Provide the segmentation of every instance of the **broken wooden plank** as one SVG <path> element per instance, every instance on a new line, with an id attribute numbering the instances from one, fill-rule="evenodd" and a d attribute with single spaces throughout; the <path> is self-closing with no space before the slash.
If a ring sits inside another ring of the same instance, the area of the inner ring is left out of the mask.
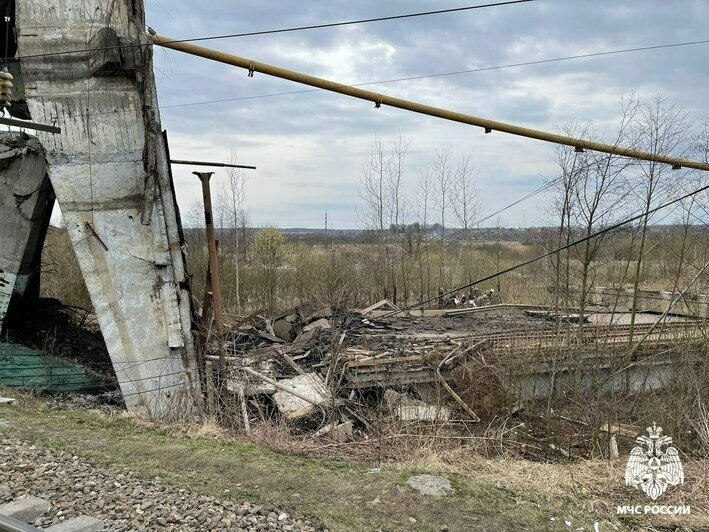
<path id="1" fill-rule="evenodd" d="M 302 375 L 306 373 L 301 366 L 296 363 L 289 355 L 285 353 L 285 351 L 277 347 L 274 347 L 274 351 L 276 351 L 286 362 L 289 366 L 295 370 L 298 374 Z"/>
<path id="2" fill-rule="evenodd" d="M 362 315 L 366 315 L 374 311 L 385 307 L 391 310 L 396 311 L 400 311 L 400 308 L 392 303 L 389 299 L 384 299 L 362 310 L 361 313 Z"/>
<path id="3" fill-rule="evenodd" d="M 411 355 L 411 356 L 387 358 L 381 359 L 373 359 L 348 362 L 346 365 L 347 368 L 352 368 L 374 366 L 404 364 L 416 362 L 421 362 L 424 358 L 420 355 Z"/>
<path id="4" fill-rule="evenodd" d="M 599 430 L 602 432 L 607 432 L 611 434 L 617 434 L 623 436 L 634 438 L 638 436 L 641 432 L 641 428 L 637 426 L 625 424 L 610 424 L 606 423 L 601 426 Z"/>

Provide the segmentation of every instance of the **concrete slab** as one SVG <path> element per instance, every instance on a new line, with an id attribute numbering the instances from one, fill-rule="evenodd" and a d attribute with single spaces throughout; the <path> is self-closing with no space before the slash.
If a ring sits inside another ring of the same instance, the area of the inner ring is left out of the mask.
<path id="1" fill-rule="evenodd" d="M 0 328 L 12 300 L 13 304 L 24 297 L 29 288 L 30 296 L 38 296 L 39 259 L 54 199 L 52 188 L 47 177 L 47 168 L 44 150 L 38 139 L 22 133 L 2 132 L 0 136 L 0 211 L 2 215 L 0 219 Z"/>
<path id="2" fill-rule="evenodd" d="M 4 515 L 28 523 L 33 522 L 51 509 L 51 503 L 45 499 L 32 496 L 25 496 L 0 506 L 0 515 Z"/>
<path id="3" fill-rule="evenodd" d="M 277 382 L 287 387 L 310 399 L 318 405 L 325 404 L 333 399 L 325 387 L 321 377 L 315 373 L 309 373 L 289 379 L 285 379 Z M 314 414 L 317 410 L 317 406 L 285 391 L 280 390 L 272 396 L 279 410 L 287 419 L 292 420 L 300 419 Z"/>
<path id="4" fill-rule="evenodd" d="M 449 420 L 450 416 L 450 410 L 445 407 L 426 403 L 391 390 L 386 390 L 384 394 L 384 400 L 392 414 L 398 419 L 402 421 L 423 421 L 432 422 L 437 421 L 444 422 Z"/>
<path id="5" fill-rule="evenodd" d="M 329 321 L 325 318 L 321 318 L 311 323 L 303 328 L 303 332 L 308 332 L 312 330 L 325 329 L 330 329 L 331 325 Z"/>
<path id="6" fill-rule="evenodd" d="M 58 532 L 97 532 L 103 529 L 103 522 L 90 516 L 81 515 L 79 516 L 51 526 L 46 529 L 47 531 Z"/>

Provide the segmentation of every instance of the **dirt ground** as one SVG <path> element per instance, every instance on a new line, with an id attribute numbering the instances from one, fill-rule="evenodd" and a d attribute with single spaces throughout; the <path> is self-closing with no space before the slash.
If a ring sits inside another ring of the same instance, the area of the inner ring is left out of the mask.
<path id="1" fill-rule="evenodd" d="M 651 526 L 678 526 L 697 530 L 709 528 L 704 500 L 708 468 L 704 462 L 686 464 L 687 484 L 667 495 L 665 504 L 692 504 L 692 515 L 673 520 L 636 517 L 619 519 L 614 508 L 619 504 L 645 504 L 644 495 L 622 485 L 624 463 L 582 462 L 564 465 L 543 464 L 510 459 L 490 460 L 471 455 L 460 458 L 455 466 L 433 455 L 426 459 L 423 452 L 410 462 L 388 463 L 376 469 L 371 464 L 332 459 L 316 459 L 271 451 L 261 446 L 227 437 L 224 433 L 207 425 L 188 427 L 158 427 L 131 419 L 123 413 L 59 408 L 21 396 L 19 405 L 0 409 L 0 433 L 52 449 L 68 450 L 83 460 L 107 467 L 128 468 L 137 476 L 185 488 L 196 497 L 202 495 L 283 507 L 295 515 L 309 517 L 336 531 L 457 530 L 595 530 L 649 530 Z M 423 497 L 405 485 L 411 474 L 442 473 L 449 477 L 456 493 L 447 497 Z"/>

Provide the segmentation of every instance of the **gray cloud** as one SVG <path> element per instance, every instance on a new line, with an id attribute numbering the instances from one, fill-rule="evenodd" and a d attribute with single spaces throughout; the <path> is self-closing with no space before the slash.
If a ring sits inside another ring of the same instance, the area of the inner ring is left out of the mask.
<path id="1" fill-rule="evenodd" d="M 420 169 L 429 164 L 437 146 L 450 145 L 457 157 L 470 153 L 478 171 L 479 186 L 488 211 L 493 211 L 534 189 L 555 172 L 551 145 L 497 134 L 483 135 L 479 129 L 373 105 L 333 94 L 318 92 L 196 106 L 164 108 L 163 125 L 169 130 L 173 156 L 225 160 L 233 147 L 240 159 L 260 167 L 248 175 L 247 193 L 250 217 L 254 224 L 321 226 L 326 208 L 339 227 L 357 226 L 357 189 L 362 163 L 376 134 L 388 143 L 401 133 L 412 140 L 406 182 L 412 193 Z M 557 2 L 539 0 L 533 3 L 436 16 L 331 29 L 214 41 L 202 44 L 261 61 L 348 83 L 365 82 L 467 69 L 607 50 L 700 39 L 704 36 L 709 4 L 700 0 L 684 3 L 636 0 L 623 2 L 574 0 Z M 582 121 L 592 120 L 610 136 L 618 115 L 620 97 L 632 91 L 650 97 L 659 94 L 698 116 L 707 115 L 705 96 L 709 75 L 706 45 L 699 45 L 371 86 L 367 88 L 459 111 L 540 128 L 555 129 L 572 116 Z M 148 23 L 162 33 L 176 38 L 241 32 L 427 10 L 431 2 L 395 0 L 384 4 L 372 0 L 295 3 L 215 0 L 196 14 L 194 2 L 147 0 Z M 156 59 L 160 102 L 166 106 L 217 99 L 237 98 L 308 89 L 299 85 L 257 74 L 251 79 L 243 71 L 170 51 L 157 50 Z M 175 168 L 178 196 L 183 211 L 201 196 L 188 168 Z M 538 198 L 503 215 L 508 224 L 543 222 Z"/>

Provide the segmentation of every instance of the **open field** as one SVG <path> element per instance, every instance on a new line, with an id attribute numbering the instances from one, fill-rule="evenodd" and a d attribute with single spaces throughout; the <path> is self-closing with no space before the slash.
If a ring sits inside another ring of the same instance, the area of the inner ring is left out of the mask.
<path id="1" fill-rule="evenodd" d="M 442 242 L 433 238 L 409 240 L 392 237 L 385 245 L 365 242 L 350 243 L 334 240 L 327 244 L 302 242 L 285 232 L 279 263 L 269 269 L 251 252 L 255 231 L 239 232 L 239 245 L 235 245 L 233 230 L 220 231 L 220 264 L 225 312 L 232 315 L 262 310 L 274 313 L 306 301 L 316 301 L 321 304 L 362 308 L 386 297 L 400 305 L 412 304 L 421 299 L 434 299 L 426 305 L 435 308 L 439 287 L 447 290 L 534 257 L 555 246 L 552 229 L 536 232 L 525 240 L 504 241 Z M 682 227 L 671 227 L 649 233 L 649 251 L 645 254 L 638 288 L 648 290 L 672 290 L 685 285 L 703 262 L 709 240 L 709 236 L 698 226 L 680 245 Z M 92 308 L 65 229 L 52 228 L 44 248 L 42 295 L 59 299 L 66 304 Z M 559 294 L 553 290 L 556 262 L 547 259 L 478 285 L 480 292 L 494 287 L 505 303 L 553 305 Z M 632 287 L 635 277 L 630 266 L 638 247 L 624 232 L 606 238 L 602 249 L 592 261 L 593 280 L 590 287 Z M 206 242 L 202 229 L 191 229 L 186 232 L 188 246 L 187 260 L 196 304 L 201 303 L 208 262 Z M 581 265 L 577 251 L 568 252 L 569 289 L 579 286 Z M 709 292 L 709 275 L 705 272 L 691 286 L 692 293 Z M 678 246 L 684 248 L 684 262 L 677 264 Z M 489 230 L 489 238 L 494 238 L 495 230 Z"/>

